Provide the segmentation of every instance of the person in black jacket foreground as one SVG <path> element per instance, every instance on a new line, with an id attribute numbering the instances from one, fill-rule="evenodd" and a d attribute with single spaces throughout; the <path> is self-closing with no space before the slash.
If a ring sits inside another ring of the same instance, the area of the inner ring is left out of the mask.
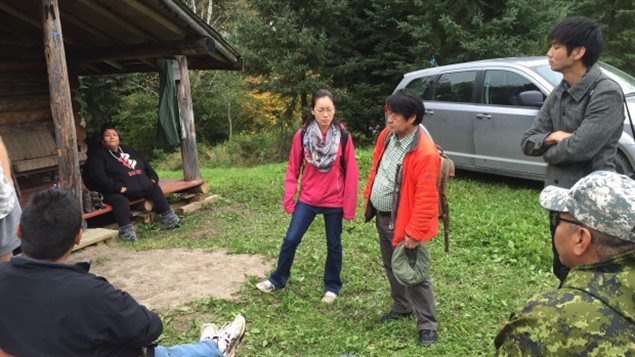
<path id="1" fill-rule="evenodd" d="M 137 236 L 131 223 L 129 201 L 142 198 L 151 200 L 154 204 L 153 210 L 161 215 L 164 229 L 172 229 L 178 226 L 180 222 L 178 217 L 171 208 L 158 183 L 159 179 L 157 174 L 143 157 L 129 146 L 120 144 L 119 134 L 113 126 L 107 125 L 101 128 L 100 143 L 89 150 L 88 157 L 82 173 L 83 182 L 90 190 L 99 192 L 104 196 L 104 201 L 112 206 L 114 217 L 119 227 L 120 236 L 126 240 L 135 241 Z"/>
<path id="2" fill-rule="evenodd" d="M 89 263 L 67 263 L 74 245 L 80 242 L 82 235 L 82 212 L 78 199 L 68 191 L 57 187 L 36 194 L 24 210 L 18 228 L 18 235 L 22 241 L 22 256 L 13 257 L 9 263 L 0 265 L 0 355 L 31 356 L 107 356 L 130 357 L 143 355 L 159 357 L 204 356 L 233 356 L 236 348 L 245 332 L 245 318 L 240 315 L 220 330 L 213 324 L 204 324 L 200 341 L 194 343 L 169 347 L 152 345 L 162 332 L 162 323 L 158 315 L 139 304 L 126 292 L 116 289 L 104 279 L 88 272 Z"/>

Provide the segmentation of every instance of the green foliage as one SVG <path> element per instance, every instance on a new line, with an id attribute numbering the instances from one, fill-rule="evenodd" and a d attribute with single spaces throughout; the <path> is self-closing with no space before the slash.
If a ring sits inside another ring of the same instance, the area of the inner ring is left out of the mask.
<path id="1" fill-rule="evenodd" d="M 211 2 L 199 0 L 188 0 L 187 4 L 222 33 L 241 54 L 246 66 L 246 73 L 218 71 L 191 71 L 192 94 L 198 143 L 218 144 L 241 132 L 252 133 L 271 131 L 285 137 L 293 132 L 307 113 L 311 93 L 318 88 L 329 88 L 336 94 L 337 118 L 361 138 L 369 135 L 369 128 L 383 124 L 382 104 L 405 72 L 430 66 L 429 60 L 434 58 L 440 65 L 489 57 L 543 54 L 546 50 L 546 37 L 551 27 L 568 13 L 579 13 L 593 18 L 602 25 L 606 40 L 605 60 L 629 72 L 634 73 L 635 47 L 632 25 L 635 13 L 628 1 L 581 1 L 574 3 L 563 1 L 496 0 L 490 2 L 401 0 L 346 0 L 295 2 L 276 0 L 234 1 L 224 0 Z M 84 115 L 91 141 L 103 122 L 114 120 L 126 127 L 126 142 L 150 155 L 156 147 L 155 135 L 157 76 L 153 74 L 81 78 L 81 89 Z"/>
<path id="2" fill-rule="evenodd" d="M 604 51 L 601 59 L 625 71 L 632 75 L 635 75 L 635 28 L 633 25 L 635 22 L 635 3 L 631 0 L 582 0 L 571 3 L 570 14 L 581 15 L 589 17 L 598 23 L 602 29 L 604 42 Z"/>
<path id="3" fill-rule="evenodd" d="M 427 348 L 417 347 L 415 319 L 405 319 L 382 326 L 375 321 L 390 308 L 390 292 L 381 261 L 374 222 L 362 223 L 362 201 L 360 197 L 356 221 L 344 222 L 343 245 L 344 260 L 342 276 L 344 285 L 340 295 L 333 305 L 320 304 L 324 264 L 326 254 L 323 219 L 317 217 L 299 245 L 288 287 L 269 295 L 260 293 L 254 286 L 259 279 L 253 277 L 244 283 L 236 300 L 204 299 L 160 313 L 166 325 L 161 343 L 165 345 L 190 342 L 195 339 L 202 323 L 212 321 L 218 323 L 228 320 L 236 313 L 243 313 L 248 321 L 247 334 L 238 352 L 243 356 L 334 356 L 347 353 L 363 356 L 484 356 L 493 354 L 493 338 L 512 311 L 518 310 L 533 294 L 557 287 L 557 281 L 550 272 L 550 249 L 547 214 L 536 204 L 541 184 L 492 176 L 469 174 L 459 171 L 458 176 L 450 181 L 448 191 L 451 211 L 450 254 L 443 253 L 443 238 L 440 234 L 428 243 L 433 261 L 432 272 L 439 326 L 440 343 Z M 249 168 L 203 168 L 202 173 L 211 191 L 222 198 L 210 208 L 188 215 L 183 226 L 175 231 L 163 232 L 156 226 L 146 226 L 139 230 L 141 239 L 133 249 L 174 248 L 227 249 L 230 253 L 257 254 L 265 256 L 274 266 L 289 219 L 280 206 L 286 164 L 271 164 Z M 361 149 L 356 152 L 360 170 L 360 195 L 368 173 L 371 149 Z M 181 172 L 160 171 L 161 177 L 181 177 Z"/>
<path id="4" fill-rule="evenodd" d="M 385 97 L 390 94 L 404 73 L 429 66 L 428 61 L 434 57 L 441 64 L 493 57 L 541 54 L 545 51 L 545 38 L 549 29 L 563 14 L 564 5 L 550 1 L 504 0 L 494 2 L 401 0 L 313 1 L 301 5 L 280 0 L 259 0 L 251 2 L 254 13 L 239 22 L 237 40 L 245 57 L 249 73 L 262 77 L 258 89 L 277 93 L 290 98 L 285 118 L 288 123 L 296 114 L 296 106 L 307 107 L 306 96 L 321 86 L 335 91 L 338 101 L 338 116 L 348 122 L 352 130 L 368 133 L 368 127 L 382 122 L 382 107 Z"/>
<path id="5" fill-rule="evenodd" d="M 135 92 L 123 98 L 121 103 L 121 107 L 116 114 L 112 116 L 112 121 L 121 133 L 121 138 L 122 142 L 129 144 L 145 156 L 149 156 L 153 151 L 156 146 L 156 137 L 158 114 L 157 110 L 158 104 L 158 96 L 153 92 L 142 91 Z"/>
<path id="6" fill-rule="evenodd" d="M 236 72 L 216 71 L 198 71 L 193 73 L 191 80 L 192 84 L 192 92 L 197 134 L 200 141 L 209 144 L 218 144 L 241 132 L 252 132 L 271 129 L 270 119 L 262 108 L 268 104 L 255 98 L 249 93 L 244 75 Z"/>
<path id="7" fill-rule="evenodd" d="M 298 114 L 297 107 L 307 108 L 309 97 L 317 88 L 330 86 L 329 72 L 325 70 L 329 61 L 333 59 L 332 35 L 346 36 L 347 31 L 340 31 L 337 19 L 346 11 L 347 1 L 327 1 L 293 2 L 274 0 L 255 0 L 250 3 L 257 16 L 244 16 L 236 29 L 240 46 L 240 50 L 246 60 L 248 72 L 263 79 L 255 87 L 259 91 L 276 93 L 287 100 L 287 108 L 281 115 L 279 125 L 284 130 L 293 127 L 293 122 Z M 324 21 L 324 15 L 328 13 L 329 21 Z"/>
<path id="8" fill-rule="evenodd" d="M 114 76 L 85 77 L 81 78 L 80 94 L 83 103 L 82 109 L 86 124 L 89 144 L 99 142 L 99 131 L 103 124 L 114 124 L 120 132 L 122 142 L 133 147 L 145 156 L 150 157 L 155 146 L 158 100 L 158 76 L 154 74 L 131 74 Z"/>
<path id="9" fill-rule="evenodd" d="M 235 136 L 230 140 L 224 142 L 213 146 L 199 143 L 197 146 L 199 163 L 201 167 L 218 168 L 243 167 L 251 167 L 264 164 L 287 161 L 289 153 L 291 140 L 291 136 L 284 136 L 272 131 L 253 134 L 244 132 Z M 180 170 L 182 167 L 182 161 L 180 151 L 167 154 L 160 150 L 156 150 L 153 155 L 157 160 L 157 168 L 169 170 Z"/>
<path id="10" fill-rule="evenodd" d="M 279 134 L 271 133 L 256 135 L 240 134 L 227 143 L 227 150 L 238 155 L 232 166 L 251 166 L 269 163 L 284 161 L 288 158 L 288 154 L 290 146 L 291 138 L 281 138 Z"/>

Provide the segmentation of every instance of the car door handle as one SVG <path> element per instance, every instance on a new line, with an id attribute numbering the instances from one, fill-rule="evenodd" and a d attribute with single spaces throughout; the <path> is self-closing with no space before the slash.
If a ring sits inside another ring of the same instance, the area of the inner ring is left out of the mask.
<path id="1" fill-rule="evenodd" d="M 425 110 L 425 115 L 430 116 L 434 115 L 434 111 L 432 110 Z"/>
<path id="2" fill-rule="evenodd" d="M 476 116 L 478 119 L 485 120 L 489 120 L 493 117 L 489 114 L 482 113 L 480 114 L 476 114 Z"/>

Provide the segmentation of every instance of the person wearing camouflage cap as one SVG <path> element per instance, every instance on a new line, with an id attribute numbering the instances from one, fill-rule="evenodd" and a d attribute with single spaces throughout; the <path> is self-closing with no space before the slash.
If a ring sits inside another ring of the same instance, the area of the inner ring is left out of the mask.
<path id="1" fill-rule="evenodd" d="M 570 190 L 548 185 L 540 194 L 540 203 L 544 208 L 558 213 L 555 217 L 555 243 L 561 262 L 571 269 L 561 288 L 537 296 L 531 299 L 520 312 L 512 315 L 495 339 L 496 352 L 498 356 L 537 355 L 570 356 L 635 356 L 635 182 L 626 176 L 607 171 L 597 171 L 579 180 Z"/>

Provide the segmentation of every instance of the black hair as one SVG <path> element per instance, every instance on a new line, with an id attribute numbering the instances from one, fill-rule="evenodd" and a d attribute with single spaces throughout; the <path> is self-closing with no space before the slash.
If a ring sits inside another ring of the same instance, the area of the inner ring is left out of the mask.
<path id="1" fill-rule="evenodd" d="M 602 36 L 601 29 L 588 18 L 581 16 L 571 16 L 566 18 L 554 27 L 548 37 L 549 42 L 556 41 L 566 46 L 568 55 L 570 55 L 574 48 L 583 46 L 586 50 L 582 60 L 585 66 L 590 67 L 594 65 L 598 60 L 602 51 Z"/>
<path id="2" fill-rule="evenodd" d="M 20 222 L 21 234 L 21 249 L 24 254 L 35 259 L 55 261 L 65 255 L 74 244 L 75 237 L 81 228 L 82 220 L 82 211 L 78 199 L 67 190 L 59 188 L 53 188 L 36 193 L 23 211 Z"/>
<path id="3" fill-rule="evenodd" d="M 110 123 L 106 123 L 102 125 L 100 129 L 99 141 L 103 140 L 103 136 L 106 131 L 107 130 L 111 129 L 116 131 L 119 136 L 119 132 L 115 126 L 116 125 L 114 125 Z"/>
<path id="4" fill-rule="evenodd" d="M 311 101 L 311 109 L 312 111 L 315 107 L 316 103 L 320 98 L 327 97 L 332 101 L 334 106 L 335 106 L 335 102 L 333 94 L 329 91 L 325 89 L 318 89 L 313 93 Z M 302 127 L 305 129 L 311 121 L 315 120 L 315 116 L 311 113 L 309 113 L 309 114 L 304 121 Z M 334 118 L 333 123 L 337 123 Z"/>
<path id="5" fill-rule="evenodd" d="M 403 115 L 407 119 L 416 114 L 414 125 L 416 126 L 422 122 L 425 110 L 424 104 L 419 96 L 412 90 L 405 88 L 404 89 L 400 89 L 387 98 L 385 105 L 385 110 L 389 110 L 394 113 Z"/>
<path id="6" fill-rule="evenodd" d="M 329 97 L 335 106 L 335 101 L 332 93 L 329 91 L 325 89 L 320 89 L 316 91 L 315 91 L 312 96 L 312 101 L 311 108 L 314 108 L 318 99 L 325 97 Z"/>

